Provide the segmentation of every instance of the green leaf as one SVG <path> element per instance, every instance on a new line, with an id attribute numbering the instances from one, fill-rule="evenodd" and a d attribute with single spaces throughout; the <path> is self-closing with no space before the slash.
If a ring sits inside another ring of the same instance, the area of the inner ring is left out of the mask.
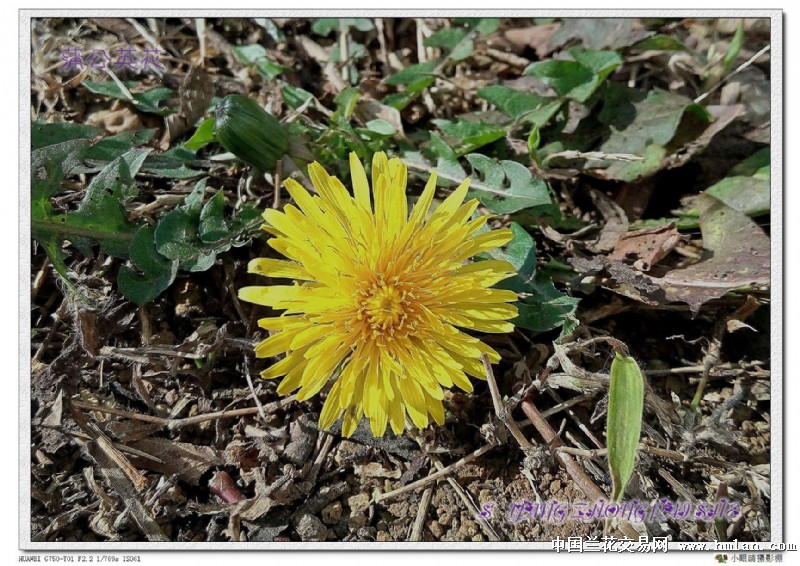
<path id="1" fill-rule="evenodd" d="M 411 65 L 389 77 L 385 83 L 389 85 L 408 85 L 426 79 L 432 79 L 431 75 L 439 64 L 437 60 L 432 60 L 422 63 Z"/>
<path id="2" fill-rule="evenodd" d="M 484 206 L 493 212 L 499 214 L 505 214 L 531 207 L 551 203 L 552 199 L 548 187 L 541 178 L 533 178 L 530 171 L 524 166 L 517 162 L 505 160 L 499 162 L 480 154 L 470 154 L 465 157 L 476 171 L 481 173 L 482 183 L 471 185 L 470 195 L 479 199 Z"/>
<path id="3" fill-rule="evenodd" d="M 744 36 L 744 21 L 741 21 L 733 37 L 723 60 L 723 74 L 725 74 L 731 67 L 740 53 L 742 47 Z"/>
<path id="4" fill-rule="evenodd" d="M 493 124 L 486 122 L 460 118 L 452 122 L 447 120 L 432 120 L 444 133 L 461 141 L 461 145 L 453 149 L 457 155 L 464 155 L 506 136 L 506 127 L 502 125 Z"/>
<path id="5" fill-rule="evenodd" d="M 47 146 L 72 140 L 83 139 L 91 139 L 99 136 L 103 131 L 97 128 L 83 124 L 69 123 L 55 123 L 31 122 L 31 151 L 36 150 Z"/>
<path id="6" fill-rule="evenodd" d="M 365 125 L 368 130 L 377 134 L 381 137 L 391 137 L 397 133 L 396 129 L 388 122 L 384 120 L 380 119 L 376 119 L 368 122 Z"/>
<path id="7" fill-rule="evenodd" d="M 613 485 L 612 501 L 616 502 L 620 500 L 631 477 L 634 469 L 641 433 L 644 398 L 644 379 L 640 370 L 634 359 L 617 353 L 611 366 L 606 436 L 607 434 L 608 459 Z"/>
<path id="8" fill-rule="evenodd" d="M 222 192 L 218 192 L 204 208 L 203 203 L 206 179 L 201 179 L 185 200 L 183 204 L 165 215 L 156 227 L 154 235 L 155 246 L 159 253 L 171 260 L 176 260 L 181 269 L 194 272 L 204 271 L 211 267 L 216 259 L 217 254 L 225 252 L 233 246 L 241 245 L 256 232 L 261 223 L 259 215 L 254 207 L 248 206 L 242 209 L 238 216 L 229 221 L 223 220 L 222 213 L 224 202 Z"/>
<path id="9" fill-rule="evenodd" d="M 230 228 L 224 218 L 224 192 L 220 189 L 202 208 L 199 219 L 198 234 L 201 241 L 208 243 L 217 241 L 227 236 Z"/>
<path id="10" fill-rule="evenodd" d="M 434 77 L 429 77 L 417 81 L 408 85 L 404 91 L 386 96 L 382 101 L 385 105 L 401 110 L 408 106 L 412 101 L 416 99 L 423 90 L 435 82 Z"/>
<path id="11" fill-rule="evenodd" d="M 31 162 L 31 228 L 33 237 L 42 244 L 56 269 L 73 290 L 76 290 L 69 282 L 61 246 L 64 240 L 68 240 L 86 255 L 92 254 L 92 246 L 97 243 L 107 254 L 125 258 L 137 226 L 129 221 L 123 204 L 137 192 L 133 181 L 150 149 L 134 149 L 110 163 L 94 177 L 76 211 L 56 214 L 49 199 L 61 191 L 61 183 L 65 176 L 77 168 L 88 147 L 88 140 L 74 140 L 48 146 L 33 152 Z"/>
<path id="12" fill-rule="evenodd" d="M 185 147 L 177 146 L 161 154 L 148 156 L 142 167 L 142 172 L 157 177 L 167 178 L 188 179 L 200 176 L 203 172 L 192 169 L 188 166 L 195 164 L 197 160 L 196 156 L 193 151 Z"/>
<path id="13" fill-rule="evenodd" d="M 92 93 L 106 96 L 132 103 L 135 108 L 143 112 L 156 114 L 160 116 L 165 116 L 174 112 L 170 109 L 160 108 L 159 103 L 174 97 L 174 91 L 165 87 L 156 87 L 145 92 L 141 93 L 126 93 L 120 85 L 114 81 L 97 82 L 89 81 L 85 81 L 80 83 Z M 120 83 L 128 90 L 136 86 L 135 82 Z M 128 95 L 132 95 L 132 100 Z"/>
<path id="14" fill-rule="evenodd" d="M 512 264 L 523 282 L 529 282 L 534 277 L 536 269 L 536 254 L 535 245 L 533 239 L 530 235 L 522 226 L 515 222 L 512 222 L 509 227 L 511 229 L 513 236 L 512 240 L 507 244 L 504 250 L 499 250 L 496 256 L 505 260 Z"/>
<path id="15" fill-rule="evenodd" d="M 688 98 L 657 89 L 644 93 L 612 81 L 606 90 L 603 107 L 598 114 L 598 119 L 609 127 L 611 133 L 598 150 L 610 154 L 631 154 L 644 157 L 645 161 L 626 162 L 622 161 L 613 162 L 605 171 L 603 177 L 628 182 L 650 175 L 660 169 L 663 157 L 667 154 L 665 147 L 674 138 L 685 115 L 690 114 L 698 122 L 707 124 L 711 122 L 711 116 L 702 106 L 695 104 Z"/>
<path id="16" fill-rule="evenodd" d="M 542 97 L 532 93 L 518 91 L 509 87 L 498 85 L 492 85 L 480 88 L 477 92 L 477 96 L 493 104 L 501 111 L 515 119 L 526 116 L 526 121 L 533 121 L 540 127 L 544 125 L 561 104 L 559 101 L 552 113 L 543 115 L 539 120 L 531 120 L 532 115 L 537 111 L 551 105 L 554 101 L 550 98 Z"/>
<path id="17" fill-rule="evenodd" d="M 454 49 L 468 34 L 468 29 L 451 28 L 449 29 L 443 29 L 426 38 L 423 43 L 427 47 L 438 47 L 450 50 Z"/>
<path id="18" fill-rule="evenodd" d="M 155 131 L 154 129 L 143 130 L 124 132 L 104 138 L 93 145 L 86 154 L 86 159 L 104 162 L 110 162 L 136 147 L 146 144 L 153 138 Z"/>
<path id="19" fill-rule="evenodd" d="M 336 18 L 321 18 L 316 20 L 312 26 L 312 31 L 316 34 L 322 36 L 328 36 L 333 32 L 338 32 L 340 28 L 340 19 Z M 373 30 L 374 26 L 371 20 L 367 18 L 342 18 L 341 20 L 345 27 L 351 27 L 363 32 L 368 32 Z"/>
<path id="20" fill-rule="evenodd" d="M 265 48 L 258 44 L 252 44 L 243 46 L 235 46 L 234 50 L 237 56 L 244 65 L 255 67 L 259 74 L 269 81 L 283 73 L 291 70 L 290 68 L 279 64 L 270 59 Z"/>
<path id="21" fill-rule="evenodd" d="M 160 295 L 173 281 L 177 273 L 178 262 L 174 260 L 169 260 L 156 251 L 154 241 L 154 229 L 148 225 L 144 225 L 136 232 L 130 245 L 129 254 L 131 262 L 136 269 L 126 266 L 121 266 L 117 279 L 117 283 L 121 293 L 130 300 L 140 305 L 150 302 Z"/>
<path id="22" fill-rule="evenodd" d="M 544 332 L 563 326 L 562 335 L 571 331 L 577 323 L 574 314 L 577 308 L 578 300 L 562 293 L 555 288 L 550 278 L 536 270 L 535 244 L 529 233 L 517 223 L 512 222 L 510 227 L 514 236 L 505 249 L 494 250 L 489 254 L 496 259 L 509 261 L 518 272 L 517 276 L 500 282 L 496 287 L 513 291 L 520 294 L 520 300 L 516 303 L 519 313 L 511 322 L 517 326 L 536 332 Z"/>
<path id="23" fill-rule="evenodd" d="M 551 87 L 560 95 L 582 102 L 587 101 L 608 76 L 621 65 L 623 61 L 620 55 L 613 51 L 585 50 L 574 47 L 568 51 L 575 61 L 559 60 L 550 60 L 533 63 L 526 68 L 523 74 L 535 76 Z"/>
<path id="24" fill-rule="evenodd" d="M 474 43 L 471 38 L 469 30 L 464 29 L 453 28 L 440 30 L 425 40 L 424 44 L 429 47 L 436 47 L 443 48 L 449 51 L 449 60 L 458 61 L 468 58 L 474 50 Z"/>
<path id="25" fill-rule="evenodd" d="M 527 139 L 527 144 L 529 152 L 531 156 L 535 161 L 539 161 L 537 154 L 537 150 L 540 144 L 541 140 L 541 136 L 539 128 L 537 126 L 533 126 L 531 130 Z"/>
<path id="26" fill-rule="evenodd" d="M 658 34 L 650 37 L 631 46 L 631 49 L 642 52 L 645 51 L 691 51 L 683 43 L 671 36 Z"/>
<path id="27" fill-rule="evenodd" d="M 348 87 L 338 94 L 334 99 L 337 104 L 337 108 L 333 116 L 333 118 L 336 122 L 340 117 L 346 120 L 350 120 L 356 108 L 357 103 L 360 97 L 360 93 L 357 87 Z"/>
<path id="28" fill-rule="evenodd" d="M 535 76 L 552 88 L 559 94 L 565 96 L 573 90 L 592 81 L 594 77 L 591 71 L 576 61 L 558 60 L 545 60 L 547 61 L 536 62 L 531 64 L 524 70 L 523 75 Z"/>
<path id="29" fill-rule="evenodd" d="M 287 84 L 282 87 L 282 93 L 284 101 L 287 105 L 293 109 L 298 109 L 310 99 L 314 98 L 312 94 L 301 88 Z"/>
<path id="30" fill-rule="evenodd" d="M 771 163 L 770 147 L 765 147 L 755 153 L 743 161 L 732 168 L 729 172 L 730 175 L 757 176 L 769 179 L 769 170 Z"/>
<path id="31" fill-rule="evenodd" d="M 192 151 L 196 152 L 203 147 L 208 144 L 216 141 L 215 130 L 215 118 L 206 118 L 198 127 L 197 129 L 190 139 L 185 142 L 184 146 Z"/>

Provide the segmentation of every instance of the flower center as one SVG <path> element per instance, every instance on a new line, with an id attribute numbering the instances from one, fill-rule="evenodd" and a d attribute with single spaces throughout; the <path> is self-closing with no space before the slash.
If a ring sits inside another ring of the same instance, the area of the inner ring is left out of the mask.
<path id="1" fill-rule="evenodd" d="M 415 297 L 410 285 L 401 281 L 396 277 L 391 281 L 387 281 L 378 276 L 377 280 L 361 289 L 358 294 L 358 318 L 363 324 L 364 338 L 368 337 L 380 344 L 395 338 L 397 333 L 404 334 L 417 317 L 414 302 Z"/>

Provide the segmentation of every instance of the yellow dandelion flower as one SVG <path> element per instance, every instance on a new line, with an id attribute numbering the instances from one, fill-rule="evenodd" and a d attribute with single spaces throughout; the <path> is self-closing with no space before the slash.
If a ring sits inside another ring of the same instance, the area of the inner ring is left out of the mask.
<path id="1" fill-rule="evenodd" d="M 433 173 L 416 205 L 409 214 L 406 194 L 407 168 L 400 160 L 377 152 L 372 163 L 372 191 L 364 169 L 355 154 L 350 155 L 353 197 L 336 177 L 329 176 L 318 162 L 307 169 L 318 195 L 312 197 L 300 184 L 289 178 L 284 185 L 297 205 L 286 205 L 283 211 L 265 210 L 263 229 L 274 236 L 268 244 L 290 260 L 254 258 L 247 271 L 274 278 L 295 279 L 295 285 L 253 286 L 239 289 L 241 300 L 286 311 L 281 316 L 259 319 L 259 326 L 273 333 L 254 348 L 258 357 L 286 356 L 260 374 L 265 378 L 284 377 L 276 390 L 283 395 L 299 389 L 297 398 L 304 401 L 318 393 L 330 379 L 335 380 L 320 415 L 320 428 L 327 429 L 343 414 L 342 435 L 350 436 L 363 416 L 368 417 L 373 435 L 383 436 L 388 422 L 397 435 L 405 429 L 406 413 L 417 427 L 427 427 L 430 415 L 437 424 L 444 423 L 443 389 L 454 385 L 470 393 L 473 388 L 467 376 L 485 378 L 479 357 L 485 352 L 493 363 L 500 360 L 497 352 L 477 338 L 456 327 L 481 332 L 503 333 L 514 330 L 509 320 L 517 315 L 515 292 L 490 287 L 516 273 L 509 262 L 492 260 L 467 262 L 470 257 L 510 242 L 512 235 L 508 228 L 477 234 L 487 221 L 486 215 L 471 219 L 478 205 L 476 199 L 463 203 L 469 184 L 468 178 L 428 216 L 437 183 Z"/>

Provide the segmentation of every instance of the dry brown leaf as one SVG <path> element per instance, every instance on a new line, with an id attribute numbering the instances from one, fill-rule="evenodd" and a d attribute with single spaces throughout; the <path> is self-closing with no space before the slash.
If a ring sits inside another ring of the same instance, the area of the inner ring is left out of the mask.
<path id="1" fill-rule="evenodd" d="M 590 196 L 596 207 L 604 217 L 605 223 L 599 235 L 597 242 L 588 247 L 593 251 L 599 253 L 611 251 L 616 245 L 622 235 L 626 233 L 629 225 L 627 216 L 625 212 L 616 202 L 599 191 L 592 189 L 590 192 Z"/>
<path id="2" fill-rule="evenodd" d="M 176 474 L 183 480 L 192 485 L 198 485 L 200 477 L 213 466 L 223 464 L 222 459 L 216 450 L 208 446 L 201 446 L 160 438 L 149 438 L 133 443 L 130 447 L 151 455 L 163 461 L 163 464 L 150 459 L 142 458 L 135 458 L 131 459 L 139 466 L 154 470 L 166 475 Z"/>
<path id="3" fill-rule="evenodd" d="M 354 114 L 364 123 L 377 119 L 383 120 L 392 125 L 397 132 L 396 136 L 405 137 L 401 115 L 397 109 L 383 104 L 375 100 L 367 98 L 359 98 Z"/>
<path id="4" fill-rule="evenodd" d="M 187 73 L 178 91 L 180 106 L 179 111 L 166 117 L 166 128 L 159 145 L 162 150 L 167 150 L 170 146 L 170 142 L 186 133 L 204 114 L 210 104 L 214 91 L 213 84 L 208 76 L 198 67 L 192 66 Z"/>
<path id="5" fill-rule="evenodd" d="M 649 228 L 628 232 L 621 236 L 609 258 L 615 260 L 623 261 L 635 258 L 633 266 L 642 271 L 648 271 L 669 253 L 682 239 L 673 222 L 659 227 Z"/>

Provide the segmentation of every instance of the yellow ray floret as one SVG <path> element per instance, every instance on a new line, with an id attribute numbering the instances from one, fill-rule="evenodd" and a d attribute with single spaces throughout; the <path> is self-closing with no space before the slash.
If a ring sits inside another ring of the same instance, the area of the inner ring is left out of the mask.
<path id="1" fill-rule="evenodd" d="M 454 385 L 468 392 L 473 390 L 468 376 L 483 377 L 480 356 L 485 353 L 493 363 L 499 361 L 498 353 L 467 331 L 501 333 L 513 331 L 516 293 L 491 287 L 516 273 L 511 263 L 496 260 L 467 262 L 473 256 L 508 243 L 512 236 L 508 229 L 483 231 L 487 217 L 472 218 L 478 205 L 474 199 L 464 203 L 470 180 L 465 181 L 431 212 L 436 183 L 433 173 L 414 209 L 409 212 L 406 194 L 407 168 L 399 159 L 376 153 L 370 179 L 355 154 L 350 155 L 352 194 L 316 162 L 308 168 L 316 196 L 291 179 L 285 185 L 295 204 L 264 212 L 264 230 L 274 236 L 268 244 L 287 259 L 255 258 L 248 266 L 249 272 L 285 281 L 271 286 L 252 286 L 239 289 L 239 299 L 284 311 L 283 315 L 260 319 L 259 326 L 272 334 L 254 349 L 258 357 L 284 356 L 260 374 L 265 378 L 283 378 L 277 389 L 282 395 L 298 390 L 298 399 L 305 400 L 319 393 L 329 381 L 333 381 L 320 417 L 320 428 L 327 429 L 341 417 L 343 436 L 351 436 L 361 419 L 367 417 L 373 435 L 382 436 L 389 425 L 395 433 L 401 433 L 409 420 L 418 427 L 444 422 L 443 389 Z"/>

